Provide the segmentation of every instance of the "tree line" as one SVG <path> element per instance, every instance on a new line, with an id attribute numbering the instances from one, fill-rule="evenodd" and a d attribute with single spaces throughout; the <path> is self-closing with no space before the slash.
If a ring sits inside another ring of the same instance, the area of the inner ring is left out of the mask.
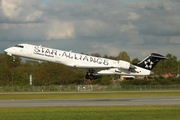
<path id="1" fill-rule="evenodd" d="M 86 73 L 86 71 L 84 71 L 77 69 L 65 66 L 65 65 L 55 63 L 47 62 L 37 61 L 30 59 L 22 59 L 21 57 L 15 56 L 9 56 L 5 53 L 0 53 L 0 86 L 11 85 L 17 85 L 21 86 L 30 84 L 30 75 L 32 75 L 33 83 L 33 85 L 37 86 L 44 85 L 53 85 L 51 84 L 57 85 L 78 84 L 83 84 L 87 82 L 84 77 Z M 165 73 L 170 73 L 176 75 L 178 72 L 180 64 L 180 61 L 176 59 L 178 58 L 177 57 L 173 55 L 168 53 L 166 56 L 168 58 L 165 60 L 160 61 L 157 66 L 152 71 L 156 74 L 161 75 Z M 90 54 L 90 55 L 98 57 L 102 57 L 117 60 L 124 60 L 133 63 L 137 63 L 140 61 L 137 57 L 131 60 L 127 52 L 123 51 L 116 56 L 110 56 L 106 55 L 102 56 L 98 53 L 94 53 Z M 98 79 L 97 81 L 93 81 L 94 84 L 110 84 L 110 82 L 111 76 L 102 76 L 104 77 Z"/>

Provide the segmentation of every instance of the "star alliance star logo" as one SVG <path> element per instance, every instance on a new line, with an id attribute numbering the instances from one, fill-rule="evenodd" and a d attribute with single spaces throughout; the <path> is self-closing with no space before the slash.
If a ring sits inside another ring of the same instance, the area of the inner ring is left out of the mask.
<path id="1" fill-rule="evenodd" d="M 146 61 L 144 61 L 145 65 L 145 68 L 147 68 L 151 69 L 153 64 L 155 64 L 149 59 Z"/>

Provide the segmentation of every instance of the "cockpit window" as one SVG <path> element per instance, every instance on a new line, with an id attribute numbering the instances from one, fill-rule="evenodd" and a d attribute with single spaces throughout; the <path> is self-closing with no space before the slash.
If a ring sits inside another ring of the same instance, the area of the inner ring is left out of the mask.
<path id="1" fill-rule="evenodd" d="M 15 45 L 15 47 L 24 48 L 24 46 L 20 45 Z"/>

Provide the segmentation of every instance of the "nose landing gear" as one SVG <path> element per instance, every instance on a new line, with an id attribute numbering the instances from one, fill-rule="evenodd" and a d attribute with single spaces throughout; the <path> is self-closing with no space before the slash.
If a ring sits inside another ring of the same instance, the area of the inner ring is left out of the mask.
<path id="1" fill-rule="evenodd" d="M 15 58 L 16 60 L 15 56 L 11 56 L 13 57 L 13 62 L 15 62 Z"/>

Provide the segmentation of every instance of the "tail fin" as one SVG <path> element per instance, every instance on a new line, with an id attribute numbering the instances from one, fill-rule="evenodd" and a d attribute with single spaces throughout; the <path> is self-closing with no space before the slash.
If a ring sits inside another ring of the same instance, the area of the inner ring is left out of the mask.
<path id="1" fill-rule="evenodd" d="M 145 59 L 135 65 L 148 70 L 152 70 L 161 59 L 163 59 L 167 58 L 162 55 L 155 53 L 151 53 L 150 55 L 145 58 Z"/>

